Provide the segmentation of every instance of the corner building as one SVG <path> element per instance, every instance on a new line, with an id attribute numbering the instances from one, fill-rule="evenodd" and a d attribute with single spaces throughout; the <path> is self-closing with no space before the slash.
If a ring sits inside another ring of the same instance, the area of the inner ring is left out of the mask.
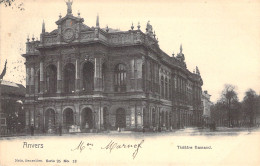
<path id="1" fill-rule="evenodd" d="M 32 124 L 38 132 L 55 132 L 60 125 L 64 132 L 69 132 L 72 125 L 82 132 L 87 132 L 121 128 L 125 130 L 141 130 L 143 127 L 148 130 L 179 128 L 185 126 L 198 126 L 202 119 L 201 92 L 202 80 L 198 70 L 192 73 L 186 67 L 182 46 L 177 56 L 169 56 L 160 49 L 157 40 L 150 23 L 148 21 L 145 33 L 140 30 L 140 24 L 135 31 L 132 24 L 130 31 L 121 31 L 109 28 L 100 28 L 98 15 L 95 27 L 90 27 L 84 24 L 84 19 L 79 16 L 73 16 L 70 3 L 66 16 L 56 21 L 57 28 L 51 32 L 45 32 L 45 23 L 42 24 L 42 32 L 40 36 L 40 41 L 27 38 L 26 54 L 21 55 L 26 58 L 26 96 L 25 109 L 27 130 Z"/>

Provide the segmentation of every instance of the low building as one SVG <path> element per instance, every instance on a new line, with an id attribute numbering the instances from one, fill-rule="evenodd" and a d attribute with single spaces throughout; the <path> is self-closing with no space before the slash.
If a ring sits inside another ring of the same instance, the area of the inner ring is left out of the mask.
<path id="1" fill-rule="evenodd" d="M 25 92 L 26 90 L 24 86 L 20 84 L 15 83 L 3 80 L 2 80 L 0 85 L 1 91 L 1 134 L 15 133 L 20 132 L 24 129 L 25 125 L 25 115 L 23 110 L 23 103 L 25 99 Z"/>
<path id="2" fill-rule="evenodd" d="M 203 115 L 204 123 L 209 124 L 211 121 L 211 111 L 210 109 L 212 105 L 213 104 L 210 100 L 211 95 L 207 93 L 209 92 L 207 91 L 203 91 L 202 93 L 201 100 L 202 98 L 203 108 Z"/>

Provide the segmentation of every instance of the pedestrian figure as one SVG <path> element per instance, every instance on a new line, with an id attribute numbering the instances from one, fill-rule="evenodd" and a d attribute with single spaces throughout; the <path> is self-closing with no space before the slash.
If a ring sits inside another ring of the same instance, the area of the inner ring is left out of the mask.
<path id="1" fill-rule="evenodd" d="M 31 136 L 35 135 L 34 134 L 34 128 L 33 123 L 30 128 L 31 132 Z"/>
<path id="2" fill-rule="evenodd" d="M 62 133 L 62 127 L 63 126 L 59 125 L 59 134 L 61 137 Z"/>
<path id="3" fill-rule="evenodd" d="M 143 126 L 142 132 L 144 133 L 145 132 L 145 128 Z"/>

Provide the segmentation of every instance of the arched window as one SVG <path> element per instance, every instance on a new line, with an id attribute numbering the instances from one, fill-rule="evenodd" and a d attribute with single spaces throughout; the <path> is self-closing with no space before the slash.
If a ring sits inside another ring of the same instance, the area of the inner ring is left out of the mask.
<path id="1" fill-rule="evenodd" d="M 165 77 L 161 76 L 161 98 L 164 98 L 164 78 Z"/>
<path id="2" fill-rule="evenodd" d="M 75 66 L 71 63 L 69 63 L 65 66 L 64 71 L 64 92 L 69 93 L 76 91 L 75 90 Z"/>
<path id="3" fill-rule="evenodd" d="M 88 62 L 84 64 L 83 69 L 83 90 L 88 92 L 93 91 L 94 87 L 94 65 L 90 62 Z"/>
<path id="4" fill-rule="evenodd" d="M 56 93 L 57 87 L 57 71 L 56 66 L 52 65 L 49 65 L 46 70 L 46 89 L 48 93 Z"/>
<path id="5" fill-rule="evenodd" d="M 126 69 L 125 65 L 121 64 L 118 64 L 115 69 L 114 81 L 115 85 L 115 91 L 118 92 L 122 92 L 126 91 Z"/>

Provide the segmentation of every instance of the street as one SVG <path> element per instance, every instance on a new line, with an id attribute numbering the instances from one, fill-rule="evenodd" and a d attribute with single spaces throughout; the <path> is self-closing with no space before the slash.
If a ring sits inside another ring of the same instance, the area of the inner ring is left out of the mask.
<path id="1" fill-rule="evenodd" d="M 62 136 L 60 136 L 57 134 L 36 134 L 33 136 L 29 135 L 31 134 L 25 135 L 25 134 L 18 136 L 5 136 L 0 138 L 0 140 L 2 139 L 6 139 L 10 140 L 15 139 L 24 139 L 48 137 L 103 137 L 103 136 L 110 137 L 126 137 L 143 138 L 157 136 L 155 137 L 175 136 L 226 136 L 236 136 L 241 135 L 256 134 L 260 133 L 260 128 L 233 128 L 221 127 L 217 127 L 216 131 L 212 131 L 211 132 L 209 128 L 204 128 L 200 129 L 196 127 L 187 127 L 187 128 L 176 130 L 171 131 L 153 132 L 143 132 L 145 133 L 140 132 L 126 131 L 120 131 L 122 132 L 115 131 L 95 133 L 78 133 L 62 134 Z"/>

